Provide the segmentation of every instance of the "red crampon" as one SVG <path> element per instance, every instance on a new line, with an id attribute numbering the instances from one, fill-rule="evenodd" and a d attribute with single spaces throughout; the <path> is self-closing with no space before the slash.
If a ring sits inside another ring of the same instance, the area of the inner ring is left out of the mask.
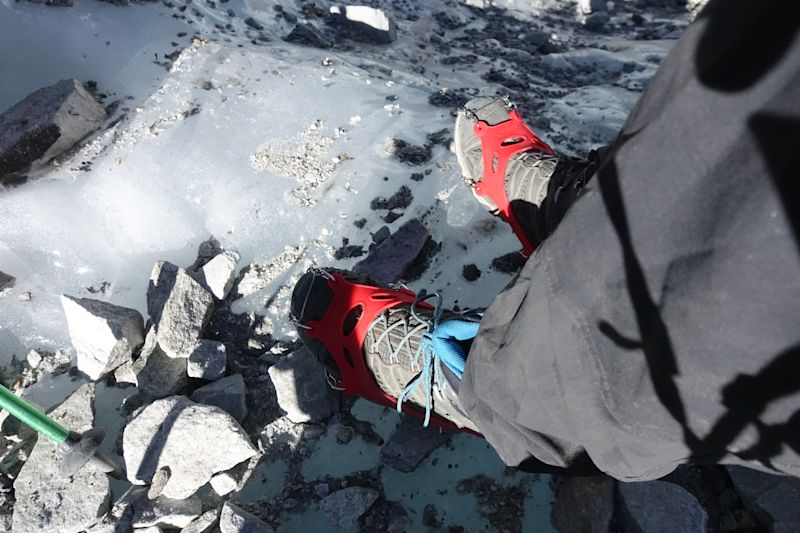
<path id="1" fill-rule="evenodd" d="M 481 142 L 483 158 L 483 177 L 481 181 L 474 184 L 475 194 L 482 196 L 488 196 L 497 207 L 499 213 L 510 225 L 523 246 L 523 254 L 528 258 L 535 248 L 528 238 L 519 222 L 513 213 L 505 189 L 505 174 L 508 161 L 515 154 L 531 150 L 537 150 L 550 154 L 555 154 L 554 150 L 537 136 L 525 123 L 517 111 L 513 108 L 509 113 L 509 119 L 493 126 L 484 121 L 478 120 L 473 127 L 474 132 Z"/>
<path id="2" fill-rule="evenodd" d="M 333 298 L 326 311 L 324 320 L 307 322 L 304 326 L 305 334 L 318 339 L 323 343 L 335 361 L 340 371 L 340 380 L 337 384 L 344 394 L 361 396 L 370 401 L 388 407 L 397 408 L 397 399 L 384 392 L 377 384 L 366 364 L 362 351 L 363 344 L 371 324 L 384 310 L 403 304 L 411 305 L 418 297 L 409 289 L 391 289 L 358 284 L 347 281 L 339 272 L 329 272 L 330 277 L 326 281 L 333 294 Z M 474 433 L 432 413 L 430 421 L 434 426 L 450 430 L 456 430 Z M 425 415 L 424 411 L 404 402 L 402 412 L 423 420 Z M 420 302 L 416 305 L 421 308 L 434 309 L 426 302 Z M 345 323 L 354 316 L 358 316 L 354 326 Z"/>

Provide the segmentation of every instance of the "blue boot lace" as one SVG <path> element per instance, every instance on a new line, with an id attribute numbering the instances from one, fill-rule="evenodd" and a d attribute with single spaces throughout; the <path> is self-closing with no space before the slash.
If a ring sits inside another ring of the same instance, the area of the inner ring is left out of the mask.
<path id="1" fill-rule="evenodd" d="M 437 293 L 426 294 L 423 290 L 410 307 L 410 313 L 420 323 L 410 329 L 407 320 L 400 320 L 388 325 L 375 342 L 376 346 L 386 339 L 391 331 L 401 327 L 406 328 L 405 334 L 390 355 L 390 361 L 397 361 L 404 348 L 411 359 L 411 364 L 421 369 L 417 376 L 408 383 L 397 399 L 397 411 L 402 413 L 402 404 L 421 386 L 425 386 L 425 414 L 423 426 L 428 427 L 432 406 L 432 389 L 434 385 L 443 390 L 449 385 L 444 377 L 441 365 L 443 364 L 461 380 L 466 362 L 466 355 L 458 341 L 465 341 L 475 338 L 482 313 L 478 310 L 461 314 L 463 318 L 449 318 L 442 323 L 442 297 Z M 430 320 L 419 315 L 416 305 L 436 297 L 436 302 L 433 314 Z M 412 351 L 410 341 L 425 329 L 416 350 Z M 380 316 L 373 324 L 386 319 Z"/>

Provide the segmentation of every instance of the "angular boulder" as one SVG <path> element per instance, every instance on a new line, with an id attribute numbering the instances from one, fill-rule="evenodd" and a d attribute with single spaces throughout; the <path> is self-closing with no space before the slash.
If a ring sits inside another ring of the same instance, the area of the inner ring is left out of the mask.
<path id="1" fill-rule="evenodd" d="M 623 533 L 674 533 L 679 531 L 683 533 L 707 533 L 708 515 L 695 497 L 684 489 L 672 483 L 661 481 L 648 481 L 646 482 L 619 483 L 617 492 L 618 496 L 617 504 L 620 525 Z"/>
<path id="2" fill-rule="evenodd" d="M 235 272 L 240 257 L 238 253 L 231 251 L 227 251 L 218 254 L 196 271 L 196 278 L 199 283 L 219 300 L 224 300 L 232 288 L 235 278 Z"/>
<path id="3" fill-rule="evenodd" d="M 0 116 L 0 183 L 4 183 L 4 177 L 16 173 L 26 172 L 30 167 L 43 165 L 72 146 L 102 125 L 107 117 L 105 110 L 89 93 L 78 80 L 62 80 L 55 84 L 41 89 L 31 94 L 8 110 Z"/>
<path id="4" fill-rule="evenodd" d="M 399 228 L 396 232 L 374 248 L 366 258 L 355 265 L 352 269 L 358 273 L 367 274 L 379 283 L 390 284 L 398 281 L 406 270 L 420 254 L 429 236 L 427 229 L 416 219 L 412 219 Z"/>
<path id="5" fill-rule="evenodd" d="M 110 487 L 107 475 L 99 470 L 87 465 L 68 478 L 61 473 L 63 454 L 48 438 L 40 436 L 28 459 L 20 471 L 14 483 L 16 502 L 13 510 L 12 529 L 13 533 L 77 533 L 85 530 L 101 520 L 109 509 Z M 93 404 L 95 386 L 91 383 L 82 386 L 50 413 L 51 417 L 72 431 L 82 432 L 92 428 L 94 419 Z"/>
<path id="6" fill-rule="evenodd" d="M 67 319 L 70 337 L 77 354 L 77 367 L 94 381 L 131 359 L 133 352 L 144 343 L 144 333 L 143 318 L 138 311 L 96 300 L 75 298 L 62 294 L 61 301 Z"/>
<path id="7" fill-rule="evenodd" d="M 377 499 L 379 495 L 377 490 L 369 488 L 357 486 L 352 486 L 337 491 L 330 494 L 321 500 L 320 507 L 327 519 L 336 526 L 342 528 L 351 528 L 356 522 L 371 506 Z"/>
<path id="8" fill-rule="evenodd" d="M 236 490 L 239 485 L 231 474 L 225 472 L 214 475 L 209 482 L 213 490 L 220 496 L 224 496 Z"/>
<path id="9" fill-rule="evenodd" d="M 606 533 L 610 531 L 615 507 L 615 481 L 607 476 L 600 475 L 585 477 L 569 477 L 559 487 L 557 500 L 551 511 L 552 523 L 560 533 Z"/>
<path id="10" fill-rule="evenodd" d="M 215 341 L 200 339 L 188 358 L 187 372 L 188 376 L 208 380 L 215 380 L 224 376 L 227 364 L 227 351 L 225 345 L 219 342 Z"/>
<path id="11" fill-rule="evenodd" d="M 794 477 L 771 474 L 739 466 L 728 466 L 727 468 L 734 486 L 744 504 L 759 520 L 770 531 L 776 533 L 787 533 L 800 531 L 800 483 L 800 479 Z"/>
<path id="12" fill-rule="evenodd" d="M 332 22 L 339 24 L 348 36 L 354 40 L 375 44 L 389 44 L 397 39 L 397 26 L 395 21 L 383 10 L 366 6 L 332 6 L 330 10 Z"/>
<path id="13" fill-rule="evenodd" d="M 159 346 L 168 356 L 186 358 L 192 353 L 213 311 L 214 297 L 188 274 L 186 270 L 164 261 L 159 261 L 155 265 L 150 278 L 147 296 L 148 312 L 153 322 Z"/>
<path id="14" fill-rule="evenodd" d="M 295 423 L 314 422 L 320 422 L 326 419 L 339 409 L 339 395 L 329 385 L 326 378 L 325 369 L 308 349 L 305 347 L 282 358 L 267 370 L 275 387 L 279 406 L 287 413 L 287 418 Z"/>
<path id="15" fill-rule="evenodd" d="M 15 284 L 16 280 L 14 276 L 9 275 L 1 271 L 0 272 L 0 293 L 5 290 L 9 288 L 13 288 Z"/>
<path id="16" fill-rule="evenodd" d="M 174 396 L 156 401 L 139 411 L 126 427 L 123 436 L 123 452 L 129 481 L 135 484 L 148 484 L 159 469 L 169 467 L 170 476 L 160 495 L 174 499 L 188 498 L 211 479 L 214 474 L 224 471 L 254 456 L 257 452 L 245 432 L 234 418 L 217 407 L 198 404 L 184 397 Z"/>
<path id="17" fill-rule="evenodd" d="M 156 339 L 155 329 L 151 327 L 147 335 L 138 359 L 131 364 L 129 373 L 125 364 L 119 369 L 122 379 L 131 379 L 137 387 L 146 402 L 180 393 L 188 385 L 189 379 L 187 372 L 187 359 L 169 357 L 160 347 Z"/>
<path id="18" fill-rule="evenodd" d="M 607 10 L 606 0 L 578 0 L 578 10 L 582 13 L 587 15 L 594 12 L 603 11 Z"/>
<path id="19" fill-rule="evenodd" d="M 207 533 L 211 531 L 218 522 L 219 510 L 212 509 L 206 512 L 186 526 L 181 529 L 179 533 Z"/>
<path id="20" fill-rule="evenodd" d="M 250 513 L 227 501 L 223 507 L 220 515 L 219 526 L 221 533 L 273 533 L 274 529 L 261 519 Z"/>
<path id="21" fill-rule="evenodd" d="M 311 23 L 306 22 L 298 24 L 293 29 L 283 40 L 290 43 L 308 46 L 325 49 L 330 48 L 334 44 L 324 34 Z"/>
<path id="22" fill-rule="evenodd" d="M 196 402 L 207 405 L 212 405 L 220 408 L 234 417 L 237 421 L 241 422 L 247 415 L 245 384 L 243 377 L 238 374 L 233 374 L 199 388 L 191 395 L 191 399 Z"/>

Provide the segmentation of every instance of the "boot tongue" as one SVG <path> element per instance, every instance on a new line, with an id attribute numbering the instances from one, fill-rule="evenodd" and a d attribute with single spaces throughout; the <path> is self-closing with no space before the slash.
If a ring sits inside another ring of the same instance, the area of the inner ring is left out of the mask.
<path id="1" fill-rule="evenodd" d="M 447 367 L 460 379 L 462 378 L 466 362 L 466 355 L 463 345 L 466 341 L 470 341 L 478 334 L 479 322 L 455 318 L 440 322 L 433 331 L 428 334 L 431 339 L 431 343 L 436 354 Z"/>

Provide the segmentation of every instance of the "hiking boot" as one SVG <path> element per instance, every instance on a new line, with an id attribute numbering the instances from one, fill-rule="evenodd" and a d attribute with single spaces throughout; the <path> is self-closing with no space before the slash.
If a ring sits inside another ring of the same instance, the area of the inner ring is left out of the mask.
<path id="1" fill-rule="evenodd" d="M 457 390 L 464 368 L 469 344 L 477 333 L 480 314 L 458 314 L 441 310 L 441 298 L 434 294 L 417 296 L 409 290 L 382 286 L 364 276 L 336 269 L 310 269 L 296 284 L 292 295 L 291 314 L 301 339 L 325 367 L 330 385 L 349 395 L 358 395 L 378 404 L 389 406 L 422 419 L 425 426 L 431 423 L 438 427 L 478 432 L 458 403 Z M 439 300 L 432 306 L 429 301 L 435 298 Z"/>
<path id="2" fill-rule="evenodd" d="M 493 214 L 501 217 L 508 223 L 523 245 L 523 252 L 527 257 L 543 239 L 552 232 L 594 171 L 594 166 L 589 162 L 558 155 L 526 125 L 519 114 L 506 98 L 479 97 L 470 101 L 460 110 L 456 119 L 454 137 L 456 155 L 466 183 L 483 207 Z"/>

